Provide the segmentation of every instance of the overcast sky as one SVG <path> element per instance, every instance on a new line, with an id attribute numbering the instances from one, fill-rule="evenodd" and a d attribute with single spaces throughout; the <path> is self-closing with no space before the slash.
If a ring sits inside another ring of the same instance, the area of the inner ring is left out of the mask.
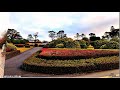
<path id="1" fill-rule="evenodd" d="M 103 32 L 109 31 L 111 26 L 114 26 L 115 28 L 119 28 L 119 12 L 0 12 L 0 33 L 1 33 L 9 28 L 11 29 L 15 29 L 20 32 L 23 37 L 26 38 L 28 34 L 33 34 L 36 32 L 38 32 L 39 38 L 41 41 L 46 40 L 50 41 L 52 39 L 48 37 L 48 31 L 52 30 L 57 32 L 60 30 L 64 30 L 68 37 L 74 38 L 75 34 L 78 33 L 82 33 L 86 34 L 87 37 L 90 32 L 91 34 L 91 32 L 96 34 L 96 36 L 100 36 L 100 37 L 105 33 Z"/>

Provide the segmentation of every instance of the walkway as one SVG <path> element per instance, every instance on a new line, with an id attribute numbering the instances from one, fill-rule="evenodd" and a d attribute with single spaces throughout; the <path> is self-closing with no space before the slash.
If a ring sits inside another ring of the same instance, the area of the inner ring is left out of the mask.
<path id="1" fill-rule="evenodd" d="M 24 71 L 23 71 L 19 68 L 22 64 L 23 61 L 29 57 L 34 53 L 40 50 L 42 48 L 40 47 L 36 47 L 34 48 L 24 52 L 21 54 L 9 59 L 5 61 L 5 75 L 4 73 L 5 77 L 7 74 L 8 76 L 11 75 L 17 75 L 18 77 L 18 75 L 22 76 L 24 73 Z"/>

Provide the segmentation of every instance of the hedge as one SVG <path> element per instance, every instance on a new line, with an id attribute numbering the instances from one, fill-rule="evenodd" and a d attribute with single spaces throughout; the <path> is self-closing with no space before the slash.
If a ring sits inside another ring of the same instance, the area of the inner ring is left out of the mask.
<path id="1" fill-rule="evenodd" d="M 14 50 L 16 51 L 6 52 L 6 60 L 11 58 L 15 56 L 20 54 L 20 50 Z"/>
<path id="2" fill-rule="evenodd" d="M 14 44 L 15 46 L 20 47 L 24 47 L 26 45 L 24 44 Z"/>
<path id="3" fill-rule="evenodd" d="M 82 73 L 89 72 L 105 70 L 118 69 L 119 67 L 119 58 L 118 56 L 104 57 L 93 59 L 94 58 L 88 59 L 72 60 L 49 60 L 36 58 L 37 54 L 35 54 L 33 55 L 24 61 L 22 67 L 21 65 L 21 69 L 28 71 L 30 71 L 40 73 L 56 74 L 65 74 L 70 73 L 68 74 L 77 73 Z"/>

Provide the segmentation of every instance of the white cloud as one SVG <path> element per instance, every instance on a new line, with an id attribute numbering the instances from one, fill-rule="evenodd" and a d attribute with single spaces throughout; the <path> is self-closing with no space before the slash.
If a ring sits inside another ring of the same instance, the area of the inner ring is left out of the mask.
<path id="1" fill-rule="evenodd" d="M 5 13 L 5 15 L 2 15 L 2 20 L 5 24 L 2 26 L 5 28 L 13 28 L 17 30 L 21 33 L 22 36 L 26 38 L 28 34 L 32 34 L 36 32 L 39 32 L 40 37 L 38 38 L 41 40 L 51 40 L 48 36 L 48 32 L 49 30 L 53 30 L 58 31 L 62 29 L 65 30 L 66 33 L 68 37 L 74 37 L 75 33 L 73 32 L 79 32 L 83 33 L 88 34 L 91 32 L 97 33 L 96 34 L 97 36 L 102 35 L 105 31 L 109 31 L 109 29 L 111 25 L 115 26 L 115 28 L 119 28 L 119 12 L 11 12 L 9 13 Z M 1 25 L 1 21 L 0 23 Z M 79 30 L 80 28 L 80 32 Z M 8 18 L 5 18 L 6 17 Z"/>
<path id="2" fill-rule="evenodd" d="M 0 12 L 0 37 L 1 39 L 1 34 L 6 31 L 7 31 L 7 30 L 9 26 L 9 13 L 7 12 Z"/>

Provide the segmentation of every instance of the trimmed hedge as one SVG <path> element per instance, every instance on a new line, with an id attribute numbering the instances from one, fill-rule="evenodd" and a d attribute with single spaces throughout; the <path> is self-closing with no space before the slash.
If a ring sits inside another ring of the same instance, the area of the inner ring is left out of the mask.
<path id="1" fill-rule="evenodd" d="M 31 45 L 27 44 L 26 43 L 25 48 L 30 48 L 30 46 Z"/>
<path id="2" fill-rule="evenodd" d="M 15 46 L 20 47 L 24 47 L 26 45 L 24 44 L 14 44 Z"/>
<path id="3" fill-rule="evenodd" d="M 91 72 L 101 70 L 105 70 L 118 69 L 119 67 L 119 57 L 117 56 L 108 57 L 104 57 L 93 59 L 94 58 L 90 59 L 86 59 L 74 60 L 49 60 L 36 58 L 36 56 L 39 54 L 35 54 L 33 55 L 24 61 L 22 67 L 21 65 L 21 69 L 28 71 L 30 71 L 40 73 L 56 74 L 65 74 L 70 73 L 68 74 L 76 73 L 80 73 Z"/>
<path id="4" fill-rule="evenodd" d="M 119 56 L 119 51 L 115 51 L 105 50 L 81 50 L 77 49 L 79 50 L 75 49 L 49 49 L 45 48 L 47 49 L 43 49 L 41 53 L 40 53 L 38 57 L 41 58 L 50 60 L 48 59 L 53 59 L 57 60 L 55 59 L 65 60 L 65 59 L 69 60 L 74 59 L 79 59 L 77 60 L 82 59 L 95 58 L 108 56 L 112 56 L 116 55 Z"/>
<path id="5" fill-rule="evenodd" d="M 6 60 L 11 58 L 15 56 L 20 54 L 20 50 L 14 50 L 16 51 L 7 52 L 6 55 Z"/>

